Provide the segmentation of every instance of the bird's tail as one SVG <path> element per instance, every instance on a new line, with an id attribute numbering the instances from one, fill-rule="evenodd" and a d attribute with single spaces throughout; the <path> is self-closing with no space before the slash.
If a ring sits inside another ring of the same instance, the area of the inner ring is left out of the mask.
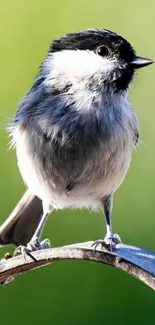
<path id="1" fill-rule="evenodd" d="M 17 246 L 21 245 L 25 245 L 29 242 L 33 235 L 38 225 L 43 213 L 42 202 L 39 198 L 31 194 L 30 194 L 29 190 L 27 190 L 13 211 L 3 224 L 0 227 L 0 245 L 7 245 L 12 244 Z"/>

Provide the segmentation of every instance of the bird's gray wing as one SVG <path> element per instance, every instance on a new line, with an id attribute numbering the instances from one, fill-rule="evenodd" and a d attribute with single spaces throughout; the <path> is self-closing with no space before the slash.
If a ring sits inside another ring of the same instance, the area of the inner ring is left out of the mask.
<path id="1" fill-rule="evenodd" d="M 29 242 L 35 231 L 38 225 L 43 213 L 42 202 L 39 198 L 34 195 L 30 194 L 29 190 L 27 190 L 13 211 L 3 224 L 0 227 L 0 245 L 7 245 L 12 244 L 17 246 L 21 245 L 25 245 Z"/>

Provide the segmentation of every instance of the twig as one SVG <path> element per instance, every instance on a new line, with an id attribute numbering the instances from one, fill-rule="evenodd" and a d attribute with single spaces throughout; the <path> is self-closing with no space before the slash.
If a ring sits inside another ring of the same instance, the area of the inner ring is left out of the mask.
<path id="1" fill-rule="evenodd" d="M 44 266 L 58 260 L 71 259 L 92 261 L 110 265 L 122 270 L 133 276 L 137 278 L 155 290 L 155 253 L 146 250 L 138 247 L 125 245 L 121 244 L 116 246 L 117 247 L 113 253 L 107 251 L 99 250 L 94 250 L 91 246 L 92 242 L 86 242 L 84 243 L 76 244 L 55 248 L 46 249 L 38 251 L 32 253 L 35 258 L 38 262 L 34 262 L 30 257 L 23 258 L 25 257 L 21 255 L 7 259 L 3 258 L 0 262 L 0 282 L 3 284 L 9 282 L 16 276 L 27 271 L 32 270 L 39 267 Z"/>

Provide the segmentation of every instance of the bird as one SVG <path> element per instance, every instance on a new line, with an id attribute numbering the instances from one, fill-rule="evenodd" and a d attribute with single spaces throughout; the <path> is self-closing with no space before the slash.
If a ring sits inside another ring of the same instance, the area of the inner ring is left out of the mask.
<path id="1" fill-rule="evenodd" d="M 38 73 L 30 90 L 22 100 L 17 111 L 10 129 L 11 141 L 16 150 L 18 165 L 20 172 L 27 189 L 25 193 L 11 214 L 0 227 L 0 245 L 12 244 L 17 246 L 15 253 L 22 253 L 33 257 L 33 251 L 50 247 L 49 239 L 41 240 L 41 234 L 48 216 L 55 210 L 84 207 L 95 210 L 101 209 L 105 215 L 106 225 L 106 236 L 102 239 L 96 240 L 93 244 L 95 249 L 100 245 L 110 250 L 114 249 L 117 244 L 122 242 L 119 235 L 113 233 L 111 217 L 113 202 L 113 195 L 125 178 L 131 162 L 133 151 L 137 144 L 139 136 L 139 123 L 135 112 L 128 98 L 128 91 L 133 80 L 136 70 L 151 64 L 153 60 L 138 56 L 130 43 L 120 35 L 107 29 L 88 29 L 70 33 L 53 41 L 44 60 L 41 64 Z"/>

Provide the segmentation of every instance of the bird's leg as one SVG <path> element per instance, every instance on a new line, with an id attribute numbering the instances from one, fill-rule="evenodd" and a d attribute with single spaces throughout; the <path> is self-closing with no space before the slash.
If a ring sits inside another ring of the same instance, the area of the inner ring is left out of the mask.
<path id="1" fill-rule="evenodd" d="M 17 247 L 14 253 L 15 256 L 18 253 L 22 253 L 26 258 L 26 255 L 29 255 L 35 262 L 36 260 L 31 253 L 32 252 L 38 250 L 44 249 L 45 248 L 50 247 L 50 243 L 49 239 L 44 239 L 44 240 L 40 242 L 40 239 L 43 228 L 46 221 L 48 217 L 49 213 L 50 212 L 44 212 L 40 221 L 34 234 L 31 239 L 29 243 L 25 246 L 19 245 L 21 246 Z"/>
<path id="2" fill-rule="evenodd" d="M 110 195 L 105 198 L 101 200 L 101 204 L 104 211 L 105 216 L 106 220 L 106 235 L 104 239 L 102 240 L 98 240 L 93 243 L 94 248 L 95 248 L 99 245 L 103 247 L 101 248 L 105 248 L 111 251 L 113 250 L 113 249 L 116 245 L 117 244 L 121 243 L 121 240 L 118 234 L 113 234 L 112 230 L 111 215 L 113 199 L 112 195 Z"/>
<path id="3" fill-rule="evenodd" d="M 33 250 L 42 249 L 48 247 L 46 246 L 50 246 L 50 241 L 47 239 L 46 239 L 41 242 L 40 241 L 41 234 L 45 223 L 48 217 L 49 213 L 44 213 L 35 232 L 30 241 L 27 245 L 28 247 L 29 245 L 32 249 Z"/>

